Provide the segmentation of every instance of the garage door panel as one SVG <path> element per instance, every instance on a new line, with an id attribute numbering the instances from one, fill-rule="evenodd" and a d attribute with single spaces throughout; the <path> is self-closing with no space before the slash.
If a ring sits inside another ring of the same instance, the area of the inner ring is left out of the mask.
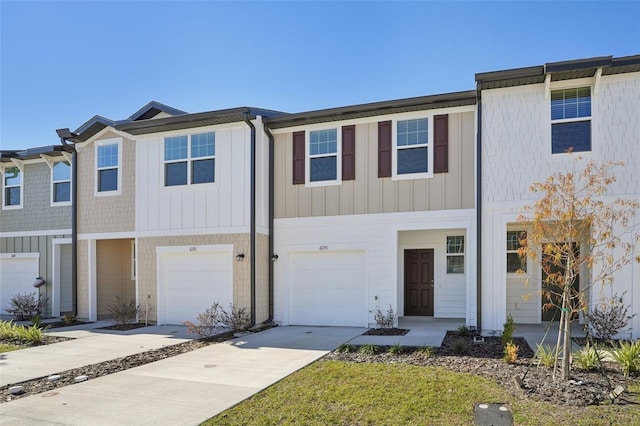
<path id="1" fill-rule="evenodd" d="M 197 253 L 166 253 L 160 258 L 163 264 L 161 280 L 162 284 L 161 289 L 164 293 L 165 324 L 180 324 L 186 321 L 195 321 L 197 314 L 202 312 L 217 302 L 227 309 L 233 299 L 233 273 L 232 252 L 199 252 Z"/>
<path id="2" fill-rule="evenodd" d="M 37 256 L 0 258 L 0 314 L 7 315 L 6 308 L 9 308 L 9 302 L 13 296 L 17 294 L 32 293 L 37 290 L 32 285 L 36 277 L 39 276 L 39 260 Z"/>
<path id="3" fill-rule="evenodd" d="M 295 253 L 290 256 L 290 323 L 302 325 L 328 325 L 361 326 L 366 325 L 367 321 L 366 302 L 365 255 L 364 251 L 346 251 L 319 253 Z"/>

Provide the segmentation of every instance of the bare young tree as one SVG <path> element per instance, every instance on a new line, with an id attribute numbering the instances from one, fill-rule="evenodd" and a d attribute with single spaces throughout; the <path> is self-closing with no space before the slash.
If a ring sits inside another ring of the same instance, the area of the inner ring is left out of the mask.
<path id="1" fill-rule="evenodd" d="M 593 288 L 611 285 L 617 272 L 634 260 L 633 249 L 640 239 L 637 229 L 632 229 L 632 220 L 640 207 L 639 203 L 629 199 L 606 197 L 608 190 L 615 181 L 614 168 L 623 166 L 623 162 L 607 162 L 600 165 L 589 161 L 583 169 L 578 170 L 579 158 L 575 158 L 574 170 L 563 173 L 555 173 L 542 182 L 533 183 L 529 190 L 542 196 L 531 206 L 526 206 L 518 220 L 529 225 L 525 243 L 519 250 L 519 254 L 530 259 L 542 269 L 541 292 L 543 300 L 543 309 L 557 308 L 560 312 L 554 376 L 559 369 L 563 380 L 569 380 L 571 336 L 570 329 L 571 322 L 577 318 L 580 312 L 586 312 L 588 305 L 587 299 Z M 582 283 L 578 283 L 579 275 L 583 276 Z M 634 259 L 640 263 L 640 255 Z"/>

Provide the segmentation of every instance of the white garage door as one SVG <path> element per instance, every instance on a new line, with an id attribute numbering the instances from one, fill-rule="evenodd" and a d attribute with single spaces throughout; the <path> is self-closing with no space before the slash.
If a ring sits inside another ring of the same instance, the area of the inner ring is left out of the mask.
<path id="1" fill-rule="evenodd" d="M 210 307 L 215 302 L 219 302 L 227 311 L 233 299 L 233 271 L 232 252 L 199 252 L 161 253 L 158 257 L 160 274 L 159 279 L 159 322 L 163 324 L 181 324 L 187 320 L 196 322 L 196 316 Z"/>
<path id="2" fill-rule="evenodd" d="M 17 294 L 32 293 L 38 291 L 33 286 L 34 279 L 39 276 L 39 253 L 27 253 L 25 254 L 4 254 L 0 255 L 0 315 L 8 315 L 5 309 L 9 307 L 9 302 L 12 297 Z"/>
<path id="3" fill-rule="evenodd" d="M 290 256 L 290 325 L 328 325 L 351 326 L 367 326 L 368 321 L 367 314 L 365 285 L 366 281 L 365 268 L 365 251 L 330 251 L 332 252 L 295 253 Z"/>

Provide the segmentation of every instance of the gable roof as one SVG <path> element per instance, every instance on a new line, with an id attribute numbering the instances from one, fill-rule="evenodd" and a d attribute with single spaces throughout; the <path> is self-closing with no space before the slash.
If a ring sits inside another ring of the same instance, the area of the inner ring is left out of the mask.
<path id="1" fill-rule="evenodd" d="M 177 109 L 155 101 L 151 101 L 140 109 L 130 116 L 127 120 L 132 121 L 136 121 L 141 120 L 150 119 L 162 112 L 172 116 L 187 114 L 187 112 Z"/>
<path id="2" fill-rule="evenodd" d="M 284 128 L 319 123 L 398 113 L 468 105 L 474 105 L 476 101 L 476 91 L 467 91 L 401 99 L 319 110 L 271 117 L 264 120 L 270 129 Z"/>
<path id="3" fill-rule="evenodd" d="M 557 62 L 551 62 L 543 65 L 499 71 L 481 73 L 477 73 L 475 77 L 479 90 L 543 83 L 547 75 L 551 73 L 551 81 L 557 81 L 581 78 L 594 76 L 598 68 L 602 68 L 602 75 L 609 75 L 634 72 L 640 72 L 640 55 L 613 58 L 613 56 L 606 56 Z"/>
<path id="4" fill-rule="evenodd" d="M 57 156 L 62 155 L 62 152 L 67 151 L 63 145 L 50 145 L 48 146 L 44 146 L 31 148 L 23 150 L 0 150 L 0 162 L 9 162 L 12 158 L 24 160 L 39 158 L 41 154 L 52 156 Z"/>

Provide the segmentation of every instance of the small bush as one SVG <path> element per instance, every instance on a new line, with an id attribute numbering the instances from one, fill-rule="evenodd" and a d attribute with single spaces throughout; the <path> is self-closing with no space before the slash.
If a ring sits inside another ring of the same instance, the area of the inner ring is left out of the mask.
<path id="1" fill-rule="evenodd" d="M 232 332 L 245 330 L 248 325 L 249 325 L 250 321 L 249 315 L 246 312 L 246 308 L 239 308 L 230 303 L 230 311 L 228 312 L 222 308 L 221 315 L 221 323 Z"/>
<path id="2" fill-rule="evenodd" d="M 515 330 L 515 326 L 514 321 L 511 314 L 507 314 L 507 319 L 503 326 L 502 341 L 503 346 L 506 348 L 507 344 L 513 342 L 513 334 Z"/>
<path id="3" fill-rule="evenodd" d="M 135 300 L 131 300 L 128 302 L 121 301 L 119 297 L 115 297 L 115 304 L 107 307 L 107 311 L 108 311 L 111 317 L 116 323 L 118 325 L 125 325 L 133 323 L 137 320 L 137 318 L 140 313 L 140 308 L 135 304 Z"/>
<path id="4" fill-rule="evenodd" d="M 609 340 L 618 333 L 626 330 L 629 324 L 636 314 L 629 314 L 630 306 L 623 303 L 623 299 L 626 291 L 620 296 L 616 295 L 612 298 L 603 300 L 603 303 L 595 307 L 589 312 L 585 314 L 585 319 L 589 328 L 595 337 L 604 340 Z"/>
<path id="5" fill-rule="evenodd" d="M 345 344 L 340 345 L 337 349 L 337 352 L 342 353 L 348 353 L 355 352 L 355 348 L 353 345 L 345 343 Z"/>
<path id="6" fill-rule="evenodd" d="M 435 351 L 433 347 L 427 346 L 422 346 L 424 347 L 420 347 L 417 351 L 420 355 L 426 358 L 428 358 L 432 357 L 435 353 Z"/>
<path id="7" fill-rule="evenodd" d="M 68 313 L 63 316 L 62 317 L 62 321 L 65 325 L 66 326 L 70 326 L 74 324 L 76 320 L 76 316 L 70 313 Z"/>
<path id="8" fill-rule="evenodd" d="M 0 339 L 12 339 L 16 337 L 17 333 L 16 329 L 18 326 L 12 321 L 3 321 L 1 322 L 0 323 Z"/>
<path id="9" fill-rule="evenodd" d="M 453 353 L 458 355 L 462 354 L 466 351 L 467 347 L 467 343 L 464 339 L 460 338 L 455 340 L 452 345 L 452 349 Z"/>
<path id="10" fill-rule="evenodd" d="M 397 343 L 389 347 L 388 352 L 395 355 L 399 355 L 403 353 L 404 352 L 404 348 L 403 347 L 400 343 Z"/>
<path id="11" fill-rule="evenodd" d="M 511 364 L 515 363 L 517 359 L 518 355 L 519 347 L 513 343 L 512 342 L 508 342 L 505 347 L 504 350 L 504 356 L 503 358 L 506 363 Z"/>
<path id="12" fill-rule="evenodd" d="M 585 347 L 578 351 L 573 354 L 573 362 L 575 363 L 583 369 L 588 371 L 593 370 L 597 368 L 599 364 L 599 357 L 596 346 L 591 346 L 587 343 Z"/>
<path id="13" fill-rule="evenodd" d="M 620 368 L 625 376 L 628 376 L 632 373 L 640 371 L 640 340 L 633 343 L 629 342 L 619 342 L 618 347 L 609 351 L 609 353 L 614 360 L 618 363 Z"/>
<path id="14" fill-rule="evenodd" d="M 387 329 L 394 328 L 396 321 L 396 315 L 391 305 L 390 306 L 386 313 L 382 313 L 382 312 L 378 307 L 374 315 L 374 319 L 378 328 Z"/>
<path id="15" fill-rule="evenodd" d="M 183 323 L 187 328 L 187 333 L 196 335 L 200 338 L 206 338 L 225 331 L 235 331 L 244 330 L 250 322 L 250 318 L 246 313 L 245 307 L 240 309 L 231 304 L 229 313 L 217 302 L 215 302 L 212 306 L 203 312 L 197 314 L 198 325 L 188 320 Z"/>
<path id="16" fill-rule="evenodd" d="M 45 327 L 39 315 L 36 315 L 31 319 L 32 323 L 32 325 L 38 328 L 42 329 Z"/>
<path id="17" fill-rule="evenodd" d="M 457 334 L 462 337 L 468 337 L 472 334 L 470 328 L 465 325 L 460 325 L 457 329 Z"/>
<path id="18" fill-rule="evenodd" d="M 12 297 L 9 302 L 9 308 L 5 309 L 6 312 L 13 316 L 19 321 L 23 321 L 30 320 L 35 317 L 40 315 L 46 305 L 47 301 L 46 297 L 39 297 L 36 291 L 31 293 L 17 294 Z"/>
<path id="19" fill-rule="evenodd" d="M 359 348 L 359 352 L 366 355 L 375 355 L 378 351 L 379 350 L 378 346 L 371 344 L 366 344 L 368 345 L 364 345 Z"/>
<path id="20" fill-rule="evenodd" d="M 32 325 L 28 327 L 21 326 L 16 329 L 17 333 L 16 337 L 20 340 L 24 342 L 35 344 L 41 344 L 44 340 L 44 333 L 41 328 Z"/>
<path id="21" fill-rule="evenodd" d="M 556 348 L 554 348 L 549 345 L 542 345 L 538 344 L 535 353 L 535 357 L 538 361 L 538 365 L 542 364 L 544 366 L 548 368 L 552 368 L 555 364 L 556 352 Z"/>

